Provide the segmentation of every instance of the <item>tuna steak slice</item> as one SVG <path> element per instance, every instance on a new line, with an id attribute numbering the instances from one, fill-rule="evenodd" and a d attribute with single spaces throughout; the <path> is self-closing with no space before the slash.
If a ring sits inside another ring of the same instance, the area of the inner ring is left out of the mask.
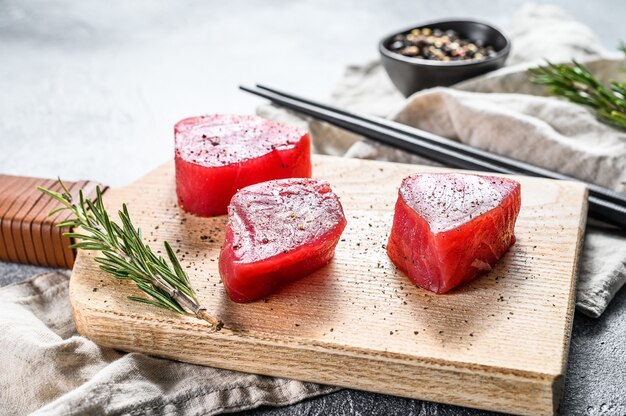
<path id="1" fill-rule="evenodd" d="M 237 190 L 249 185 L 273 179 L 311 176 L 310 147 L 310 139 L 305 131 L 254 116 L 218 115 L 186 118 L 175 125 L 175 149 L 176 187 L 179 205 L 186 211 L 202 216 L 226 215 L 228 203 Z"/>
<path id="2" fill-rule="evenodd" d="M 421 288 L 437 293 L 445 293 L 485 272 L 489 271 L 515 241 L 514 226 L 521 204 L 520 184 L 514 180 L 498 177 L 451 173 L 437 174 L 415 174 L 404 179 L 401 185 L 395 211 L 392 229 L 387 247 L 388 254 L 393 263 Z"/>
<path id="3" fill-rule="evenodd" d="M 221 277 L 229 297 L 236 302 L 245 302 L 265 297 L 285 284 L 300 279 L 327 264 L 333 257 L 335 248 L 346 223 L 342 207 L 337 197 L 332 191 L 328 182 L 314 179 L 298 179 L 294 178 L 264 182 L 241 189 L 233 198 L 228 208 L 228 220 L 225 239 L 219 258 L 219 268 Z"/>

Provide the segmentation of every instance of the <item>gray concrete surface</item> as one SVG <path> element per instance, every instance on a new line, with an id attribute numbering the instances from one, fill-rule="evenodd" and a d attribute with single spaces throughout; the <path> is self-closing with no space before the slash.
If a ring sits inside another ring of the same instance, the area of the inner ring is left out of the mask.
<path id="1" fill-rule="evenodd" d="M 215 112 L 252 113 L 259 100 L 237 91 L 236 85 L 260 82 L 324 100 L 348 63 L 375 57 L 377 40 L 386 33 L 422 20 L 440 17 L 478 17 L 506 28 L 509 18 L 524 1 L 401 0 L 397 1 L 349 0 L 341 2 L 305 0 L 294 2 L 274 0 L 260 1 L 137 1 L 0 0 L 0 172 L 5 173 L 72 179 L 91 178 L 115 186 L 125 185 L 172 157 L 172 125 L 184 116 Z M 595 320 L 576 314 L 563 408 L 563 415 L 626 415 L 626 293 L 623 289 L 602 318 Z M 348 390 L 281 409 L 262 409 L 248 413 L 262 415 L 328 414 L 333 415 L 371 414 L 454 415 L 482 415 L 487 413 L 483 412 Z M 607 47 L 612 48 L 626 35 L 623 31 L 626 1 L 561 0 L 550 2 L 561 6 L 576 18 L 594 29 Z M 0 262 L 0 286 L 24 278 L 40 270 Z"/>

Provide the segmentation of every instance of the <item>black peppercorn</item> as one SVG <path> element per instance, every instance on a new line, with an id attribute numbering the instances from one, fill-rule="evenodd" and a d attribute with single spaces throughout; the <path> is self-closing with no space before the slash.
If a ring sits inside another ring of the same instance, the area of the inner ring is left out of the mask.
<path id="1" fill-rule="evenodd" d="M 404 34 L 396 35 L 389 47 L 390 50 L 405 56 L 418 59 L 428 59 L 442 61 L 472 60 L 473 61 L 482 60 L 490 57 L 495 56 L 496 52 L 492 46 L 484 45 L 483 41 L 479 39 L 473 41 L 463 38 L 456 32 L 452 30 L 443 31 L 436 28 L 416 28 Z"/>

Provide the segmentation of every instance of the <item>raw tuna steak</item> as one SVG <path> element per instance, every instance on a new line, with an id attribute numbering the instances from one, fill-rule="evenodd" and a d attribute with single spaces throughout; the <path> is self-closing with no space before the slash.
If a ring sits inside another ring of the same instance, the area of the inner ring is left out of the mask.
<path id="1" fill-rule="evenodd" d="M 313 179 L 282 179 L 252 185 L 241 190 L 234 196 L 228 208 L 229 219 L 219 261 L 220 275 L 230 298 L 236 302 L 245 302 L 265 297 L 285 284 L 301 278 L 324 266 L 332 259 L 335 248 L 346 223 L 341 204 L 327 182 Z"/>
<path id="2" fill-rule="evenodd" d="M 388 254 L 393 263 L 418 286 L 436 293 L 444 293 L 474 278 L 481 273 L 489 271 L 515 241 L 514 226 L 521 205 L 520 184 L 514 180 L 497 177 L 453 173 L 449 174 L 415 174 L 404 179 L 399 190 L 399 195 L 396 205 L 392 229 L 387 247 Z"/>
<path id="3" fill-rule="evenodd" d="M 305 131 L 253 116 L 221 115 L 210 115 L 184 119 L 175 125 L 175 147 L 176 187 L 179 205 L 187 211 L 202 216 L 226 215 L 228 203 L 237 190 L 249 185 L 273 179 L 311 176 L 310 147 L 310 139 Z"/>

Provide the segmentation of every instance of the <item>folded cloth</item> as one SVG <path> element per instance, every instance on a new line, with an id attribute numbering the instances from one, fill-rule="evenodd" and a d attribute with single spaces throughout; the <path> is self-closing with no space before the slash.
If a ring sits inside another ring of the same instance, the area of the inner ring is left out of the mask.
<path id="1" fill-rule="evenodd" d="M 209 415 L 253 408 L 262 405 L 287 405 L 306 398 L 335 391 L 333 387 L 199 366 L 151 357 L 137 353 L 125 354 L 110 348 L 104 348 L 77 334 L 72 317 L 68 294 L 69 271 L 43 273 L 29 280 L 0 288 L 0 371 L 0 415 L 139 415 Z"/>
<path id="2" fill-rule="evenodd" d="M 340 107 L 382 116 L 474 146 L 557 171 L 611 188 L 626 193 L 626 133 L 602 123 L 585 107 L 555 98 L 544 97 L 544 88 L 530 82 L 528 68 L 544 63 L 546 58 L 554 62 L 567 61 L 573 58 L 584 61 L 601 80 L 626 80 L 623 57 L 605 50 L 588 28 L 572 19 L 557 7 L 527 5 L 514 17 L 511 34 L 514 47 L 508 62 L 515 64 L 447 88 L 436 88 L 420 91 L 406 100 L 395 90 L 378 60 L 348 67 L 343 78 L 333 92 L 332 102 Z M 626 280 L 626 234 L 589 225 L 586 234 L 578 282 L 577 309 L 595 318 L 600 315 Z M 362 138 L 312 119 L 309 123 L 316 152 L 337 155 L 409 163 L 434 164 L 427 160 Z M 285 112 L 270 105 L 258 108 L 259 115 L 285 119 Z"/>

